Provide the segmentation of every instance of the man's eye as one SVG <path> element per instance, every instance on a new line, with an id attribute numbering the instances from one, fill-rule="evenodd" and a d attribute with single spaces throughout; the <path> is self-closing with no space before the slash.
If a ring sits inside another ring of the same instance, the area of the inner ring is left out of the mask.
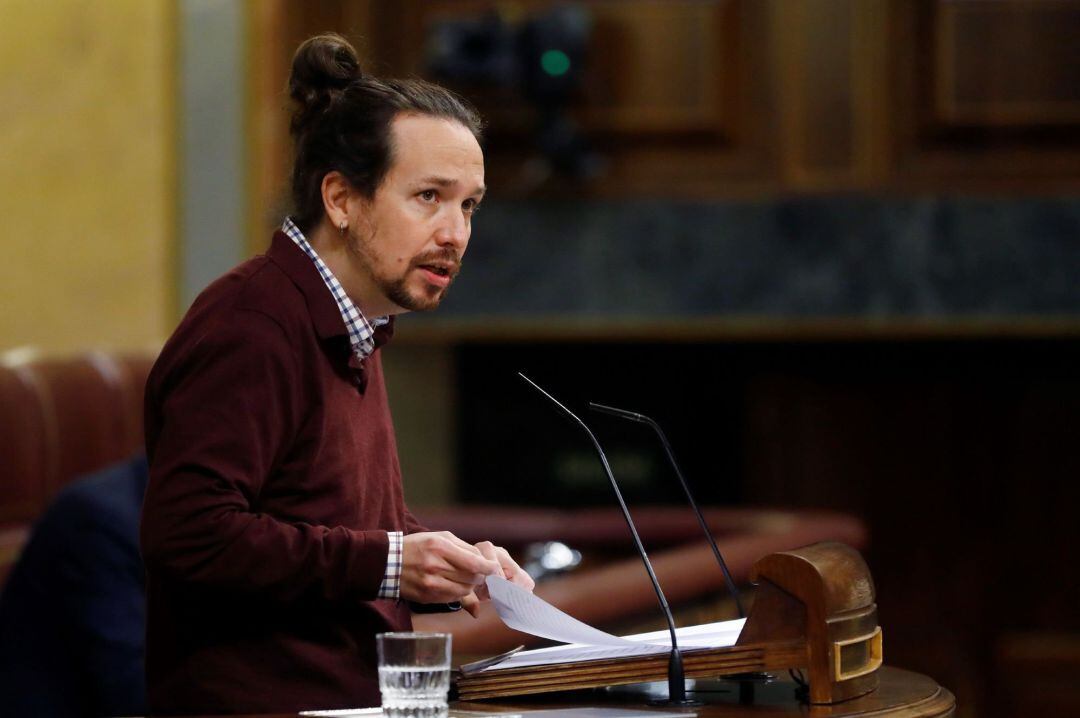
<path id="1" fill-rule="evenodd" d="M 434 202 L 438 196 L 436 190 L 424 190 L 418 195 L 422 200 L 426 202 Z"/>
<path id="2" fill-rule="evenodd" d="M 467 199 L 462 206 L 464 211 L 468 214 L 473 214 L 479 210 L 480 204 L 479 202 L 473 199 Z"/>

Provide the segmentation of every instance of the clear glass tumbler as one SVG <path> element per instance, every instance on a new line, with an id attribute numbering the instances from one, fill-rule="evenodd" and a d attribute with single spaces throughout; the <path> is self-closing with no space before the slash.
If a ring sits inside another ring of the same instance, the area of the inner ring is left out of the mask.
<path id="1" fill-rule="evenodd" d="M 445 718 L 448 714 L 448 699 L 451 650 L 451 636 L 444 633 L 393 632 L 377 634 L 378 666 L 382 709 L 386 718 Z"/>

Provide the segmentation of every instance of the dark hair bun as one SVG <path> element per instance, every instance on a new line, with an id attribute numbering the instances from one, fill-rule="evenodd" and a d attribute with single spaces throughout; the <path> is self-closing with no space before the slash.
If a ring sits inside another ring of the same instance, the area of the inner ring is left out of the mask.
<path id="1" fill-rule="evenodd" d="M 301 44 L 294 55 L 289 83 L 289 96 L 298 104 L 291 123 L 292 132 L 299 133 L 316 116 L 328 107 L 335 97 L 353 81 L 363 76 L 356 51 L 346 39 L 335 33 L 325 33 L 310 38 Z"/>

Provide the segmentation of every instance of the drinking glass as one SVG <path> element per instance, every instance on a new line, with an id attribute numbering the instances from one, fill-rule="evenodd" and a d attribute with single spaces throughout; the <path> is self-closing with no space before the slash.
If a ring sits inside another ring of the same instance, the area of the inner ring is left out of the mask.
<path id="1" fill-rule="evenodd" d="M 378 665 L 382 709 L 386 718 L 446 718 L 448 714 L 448 699 L 451 650 L 451 635 L 443 633 L 402 632 L 377 633 Z"/>

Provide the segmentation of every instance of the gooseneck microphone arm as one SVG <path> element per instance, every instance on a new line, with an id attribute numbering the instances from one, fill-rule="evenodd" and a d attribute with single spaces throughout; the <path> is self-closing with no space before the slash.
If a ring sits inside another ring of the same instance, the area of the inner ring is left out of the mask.
<path id="1" fill-rule="evenodd" d="M 734 599 L 739 617 L 744 619 L 745 613 L 739 593 L 716 543 L 680 469 L 670 445 L 663 431 L 656 421 L 642 414 L 591 402 L 588 406 L 595 411 L 648 425 L 656 432 L 678 479 L 716 558 L 721 569 L 728 589 Z"/>
<path id="2" fill-rule="evenodd" d="M 636 547 L 641 557 L 667 622 L 671 638 L 671 651 L 668 668 L 668 685 L 669 693 L 668 704 L 695 705 L 696 701 L 688 701 L 685 696 L 685 677 L 681 654 L 678 648 L 674 620 L 668 604 L 639 536 L 605 454 L 594 434 L 582 420 L 551 395 L 522 373 L 518 372 L 520 377 L 551 402 L 566 416 L 582 428 L 589 437 L 594 446 L 620 506 Z"/>

